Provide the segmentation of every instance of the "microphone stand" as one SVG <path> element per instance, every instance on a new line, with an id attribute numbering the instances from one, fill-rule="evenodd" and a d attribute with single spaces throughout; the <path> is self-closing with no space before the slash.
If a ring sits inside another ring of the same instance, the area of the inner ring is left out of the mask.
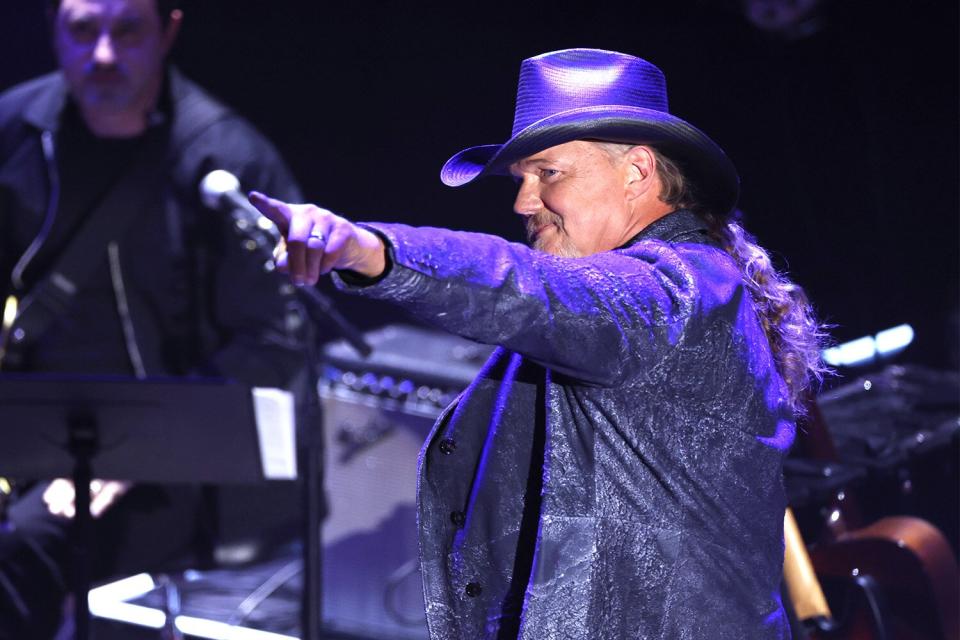
<path id="1" fill-rule="evenodd" d="M 324 475 L 323 458 L 324 443 L 322 407 L 318 396 L 316 372 L 319 368 L 321 338 L 317 335 L 310 364 L 309 397 L 307 401 L 307 413 L 298 426 L 298 437 L 300 464 L 303 475 L 301 486 L 303 505 L 304 528 L 302 536 L 303 586 L 301 596 L 301 639 L 306 640 L 320 640 L 323 623 L 322 608 L 322 520 L 324 511 L 321 507 L 323 500 L 322 484 Z M 329 298 L 313 287 L 296 288 L 297 297 L 314 323 L 319 324 L 331 324 L 340 335 L 365 357 L 372 353 L 372 349 L 359 331 L 346 320 Z"/>
<path id="2" fill-rule="evenodd" d="M 299 467 L 302 471 L 301 489 L 303 505 L 304 527 L 302 534 L 303 588 L 301 595 L 301 639 L 306 640 L 321 640 L 322 622 L 322 551 L 321 528 L 322 523 L 323 437 L 322 409 L 317 393 L 315 372 L 319 369 L 319 335 L 311 352 L 309 392 L 306 415 L 298 421 L 297 430 L 298 435 Z M 359 331 L 342 315 L 329 298 L 314 287 L 298 287 L 295 294 L 311 320 L 318 325 L 330 325 L 356 350 L 365 357 L 372 353 L 372 349 Z M 235 229 L 242 239 L 244 248 L 265 259 L 264 268 L 271 271 L 275 268 L 273 249 L 276 239 L 270 230 L 251 222 L 248 213 L 236 209 L 232 214 Z"/>
<path id="3" fill-rule="evenodd" d="M 372 349 L 361 334 L 339 311 L 330 298 L 313 287 L 298 287 L 296 290 L 298 299 L 303 305 L 309 316 L 315 323 L 332 325 L 336 332 L 346 340 L 357 352 L 366 357 L 372 353 Z M 271 272 L 275 267 L 273 248 L 280 239 L 272 226 L 265 228 L 250 220 L 250 214 L 242 209 L 234 208 L 231 214 L 236 232 L 241 236 L 244 248 L 256 254 L 265 260 L 264 268 Z"/>

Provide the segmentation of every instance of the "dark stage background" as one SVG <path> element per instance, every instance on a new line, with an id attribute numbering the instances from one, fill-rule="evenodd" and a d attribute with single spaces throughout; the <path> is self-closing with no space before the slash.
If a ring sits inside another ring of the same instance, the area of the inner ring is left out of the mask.
<path id="1" fill-rule="evenodd" d="M 655 61 L 667 74 L 673 112 L 704 129 L 726 149 L 742 173 L 742 205 L 749 227 L 806 289 L 840 342 L 908 321 L 917 331 L 917 339 L 903 359 L 937 365 L 957 365 L 958 251 L 958 8 L 956 0 L 885 3 L 856 0 L 826 2 L 821 31 L 804 38 L 783 38 L 759 31 L 742 16 L 735 0 L 610 3 L 422 3 L 414 2 L 326 3 L 313 0 L 187 0 L 185 26 L 173 58 L 189 74 L 254 121 L 284 152 L 310 199 L 353 218 L 398 221 L 492 232 L 520 240 L 522 227 L 511 211 L 513 183 L 494 179 L 456 190 L 441 186 L 437 172 L 447 157 L 466 146 L 504 141 L 509 134 L 519 60 L 552 49 L 586 45 L 627 51 Z M 52 68 L 41 0 L 4 0 L 0 5 L 0 89 Z M 400 320 L 391 308 L 335 296 L 362 328 Z"/>

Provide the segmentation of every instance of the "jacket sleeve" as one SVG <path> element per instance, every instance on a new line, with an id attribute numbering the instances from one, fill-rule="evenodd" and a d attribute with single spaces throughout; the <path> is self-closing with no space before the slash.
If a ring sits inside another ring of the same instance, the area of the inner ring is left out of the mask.
<path id="1" fill-rule="evenodd" d="M 555 257 L 493 236 L 440 229 L 376 224 L 368 226 L 386 238 L 393 264 L 387 276 L 373 286 L 354 286 L 337 277 L 337 287 L 360 295 L 392 301 L 427 322 L 476 341 L 498 345 L 519 352 L 559 372 L 585 382 L 604 386 L 614 385 L 655 364 L 675 345 L 697 303 L 697 290 L 693 271 L 670 244 L 658 241 L 641 241 L 628 248 L 576 259 Z"/>

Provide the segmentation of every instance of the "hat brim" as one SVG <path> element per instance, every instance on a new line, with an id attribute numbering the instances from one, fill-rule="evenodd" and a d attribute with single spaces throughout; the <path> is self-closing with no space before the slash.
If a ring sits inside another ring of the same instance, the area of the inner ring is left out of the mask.
<path id="1" fill-rule="evenodd" d="M 441 170 L 441 180 L 448 186 L 461 186 L 485 175 L 508 175 L 510 165 L 537 152 L 572 140 L 587 139 L 634 144 L 650 144 L 656 146 L 681 166 L 686 176 L 696 185 L 699 195 L 711 209 L 723 214 L 729 213 L 735 206 L 739 195 L 739 177 L 733 164 L 719 146 L 704 133 L 684 120 L 660 111 L 617 105 L 581 108 L 557 113 L 530 125 L 502 145 L 483 145 L 468 148 L 451 157 Z"/>

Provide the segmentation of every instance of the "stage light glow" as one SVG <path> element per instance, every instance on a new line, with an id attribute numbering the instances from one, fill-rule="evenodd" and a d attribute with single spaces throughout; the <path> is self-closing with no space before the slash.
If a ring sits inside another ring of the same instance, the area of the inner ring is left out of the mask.
<path id="1" fill-rule="evenodd" d="M 166 622 L 166 616 L 163 611 L 129 603 L 124 601 L 141 596 L 155 588 L 155 582 L 149 574 L 142 573 L 92 589 L 88 593 L 88 601 L 90 613 L 97 617 L 155 629 L 162 629 Z"/>
<path id="2" fill-rule="evenodd" d="M 90 605 L 90 613 L 96 617 L 154 629 L 162 629 L 166 623 L 166 615 L 160 610 L 124 602 L 101 602 Z"/>
<path id="3" fill-rule="evenodd" d="M 129 600 L 143 595 L 155 588 L 155 583 L 150 574 L 142 573 L 91 589 L 88 593 L 88 600 L 91 604 L 95 602 L 115 602 Z"/>
<path id="4" fill-rule="evenodd" d="M 824 351 L 822 355 L 825 362 L 831 366 L 855 366 L 872 360 L 876 354 L 876 345 L 873 337 L 867 336 L 831 348 Z"/>
<path id="5" fill-rule="evenodd" d="M 167 621 L 167 616 L 162 610 L 130 603 L 126 601 L 143 595 L 156 588 L 156 583 L 149 574 L 142 573 L 89 590 L 88 599 L 91 614 L 99 618 L 107 619 L 143 627 L 163 629 Z M 227 624 L 211 620 L 181 615 L 174 618 L 174 624 L 182 633 L 199 638 L 214 640 L 298 640 L 297 637 Z"/>
<path id="6" fill-rule="evenodd" d="M 175 625 L 180 632 L 188 635 L 211 640 L 298 640 L 296 637 L 243 627 L 238 627 L 215 621 L 188 616 L 176 616 Z"/>
<path id="7" fill-rule="evenodd" d="M 17 314 L 18 302 L 16 297 L 11 295 L 6 300 L 3 313 L 2 322 L 2 326 L 5 328 L 12 326 Z"/>
<path id="8" fill-rule="evenodd" d="M 901 351 L 913 341 L 914 337 L 914 329 L 908 324 L 903 324 L 877 333 L 875 338 L 877 351 L 881 356 L 895 353 Z"/>
<path id="9" fill-rule="evenodd" d="M 822 351 L 823 360 L 830 366 L 856 366 L 870 362 L 877 358 L 895 355 L 912 343 L 915 333 L 912 327 L 908 324 L 902 324 L 880 332 L 873 336 L 866 336 Z"/>

